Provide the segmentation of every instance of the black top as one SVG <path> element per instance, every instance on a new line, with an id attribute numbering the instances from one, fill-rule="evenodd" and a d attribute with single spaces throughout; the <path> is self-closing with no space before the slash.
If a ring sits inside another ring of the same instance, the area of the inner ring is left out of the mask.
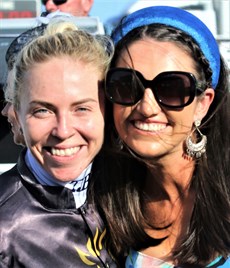
<path id="1" fill-rule="evenodd" d="M 17 164 L 14 168 L 0 176 L 0 268 L 13 267 L 26 267 L 30 268 L 34 267 L 45 268 L 52 267 L 56 268 L 87 267 L 116 267 L 103 245 L 106 229 L 95 207 L 89 202 L 85 203 L 80 209 L 76 209 L 73 195 L 71 190 L 63 187 L 43 186 L 37 183 L 36 179 L 27 167 L 24 160 L 25 150 L 21 153 Z M 100 168 L 95 162 L 93 165 L 92 178 L 96 172 Z"/>

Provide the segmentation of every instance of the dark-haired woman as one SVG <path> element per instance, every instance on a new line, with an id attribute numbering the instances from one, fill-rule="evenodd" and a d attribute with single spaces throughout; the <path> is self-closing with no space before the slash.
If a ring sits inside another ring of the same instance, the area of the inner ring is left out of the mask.
<path id="1" fill-rule="evenodd" d="M 121 152 L 126 152 L 144 164 L 145 175 L 138 178 L 134 175 L 120 176 L 110 180 L 113 187 L 106 185 L 109 198 L 102 205 L 109 224 L 115 254 L 127 253 L 126 267 L 163 267 L 230 267 L 230 158 L 230 130 L 229 126 L 230 112 L 230 105 L 228 85 L 228 74 L 214 37 L 206 26 L 196 17 L 181 9 L 163 6 L 156 6 L 137 11 L 124 18 L 114 31 L 112 37 L 115 43 L 115 56 L 106 80 L 106 95 L 113 104 L 114 127 L 110 117 L 108 121 L 116 131 L 117 145 Z"/>

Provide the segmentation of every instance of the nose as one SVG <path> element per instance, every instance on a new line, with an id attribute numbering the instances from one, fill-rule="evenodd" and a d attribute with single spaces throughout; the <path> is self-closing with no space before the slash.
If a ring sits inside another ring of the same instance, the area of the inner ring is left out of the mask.
<path id="1" fill-rule="evenodd" d="M 52 135 L 56 137 L 61 140 L 64 140 L 69 138 L 73 136 L 75 132 L 74 123 L 73 118 L 69 115 L 62 115 L 58 117 L 57 118 L 55 125 L 52 130 Z"/>
<path id="2" fill-rule="evenodd" d="M 53 12 L 59 9 L 58 8 L 55 4 L 54 4 L 52 0 L 48 0 L 45 5 L 47 11 L 49 12 Z"/>
<path id="3" fill-rule="evenodd" d="M 10 108 L 11 104 L 8 102 L 7 102 L 1 112 L 2 115 L 6 117 L 8 117 L 8 112 Z"/>
<path id="4" fill-rule="evenodd" d="M 142 98 L 138 103 L 136 107 L 137 110 L 146 117 L 148 117 L 158 113 L 161 111 L 161 108 L 156 100 L 152 91 L 150 88 L 146 88 L 144 92 L 144 94 Z"/>

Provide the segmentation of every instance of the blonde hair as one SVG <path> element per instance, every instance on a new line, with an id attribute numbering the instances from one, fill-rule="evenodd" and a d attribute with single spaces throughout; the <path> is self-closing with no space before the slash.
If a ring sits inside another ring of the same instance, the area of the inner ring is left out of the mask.
<path id="1" fill-rule="evenodd" d="M 111 40 L 109 37 L 101 35 L 94 36 L 84 31 L 78 29 L 74 23 L 70 21 L 59 21 L 55 20 L 50 22 L 43 34 L 30 42 L 22 49 L 17 58 L 14 68 L 14 98 L 13 103 L 16 109 L 18 109 L 20 104 L 19 99 L 21 92 L 23 90 L 24 74 L 35 64 L 44 62 L 54 57 L 68 56 L 75 60 L 82 61 L 94 67 L 101 75 L 101 79 L 103 79 L 109 67 L 111 59 L 113 55 L 114 48 Z"/>

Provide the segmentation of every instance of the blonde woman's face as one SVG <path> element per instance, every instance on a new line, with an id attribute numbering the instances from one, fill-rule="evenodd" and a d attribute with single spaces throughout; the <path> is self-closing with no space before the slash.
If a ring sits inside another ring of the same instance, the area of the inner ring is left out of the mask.
<path id="1" fill-rule="evenodd" d="M 103 142 L 104 124 L 104 97 L 99 94 L 98 84 L 100 79 L 101 74 L 95 68 L 88 64 L 65 57 L 63 58 L 53 58 L 46 62 L 36 65 L 28 71 L 25 77 L 23 86 L 24 90 L 20 97 L 20 109 L 17 111 L 20 124 L 23 129 L 26 144 L 34 156 L 46 171 L 60 181 L 69 181 L 78 177 L 81 173 L 92 161 L 101 148 Z"/>

